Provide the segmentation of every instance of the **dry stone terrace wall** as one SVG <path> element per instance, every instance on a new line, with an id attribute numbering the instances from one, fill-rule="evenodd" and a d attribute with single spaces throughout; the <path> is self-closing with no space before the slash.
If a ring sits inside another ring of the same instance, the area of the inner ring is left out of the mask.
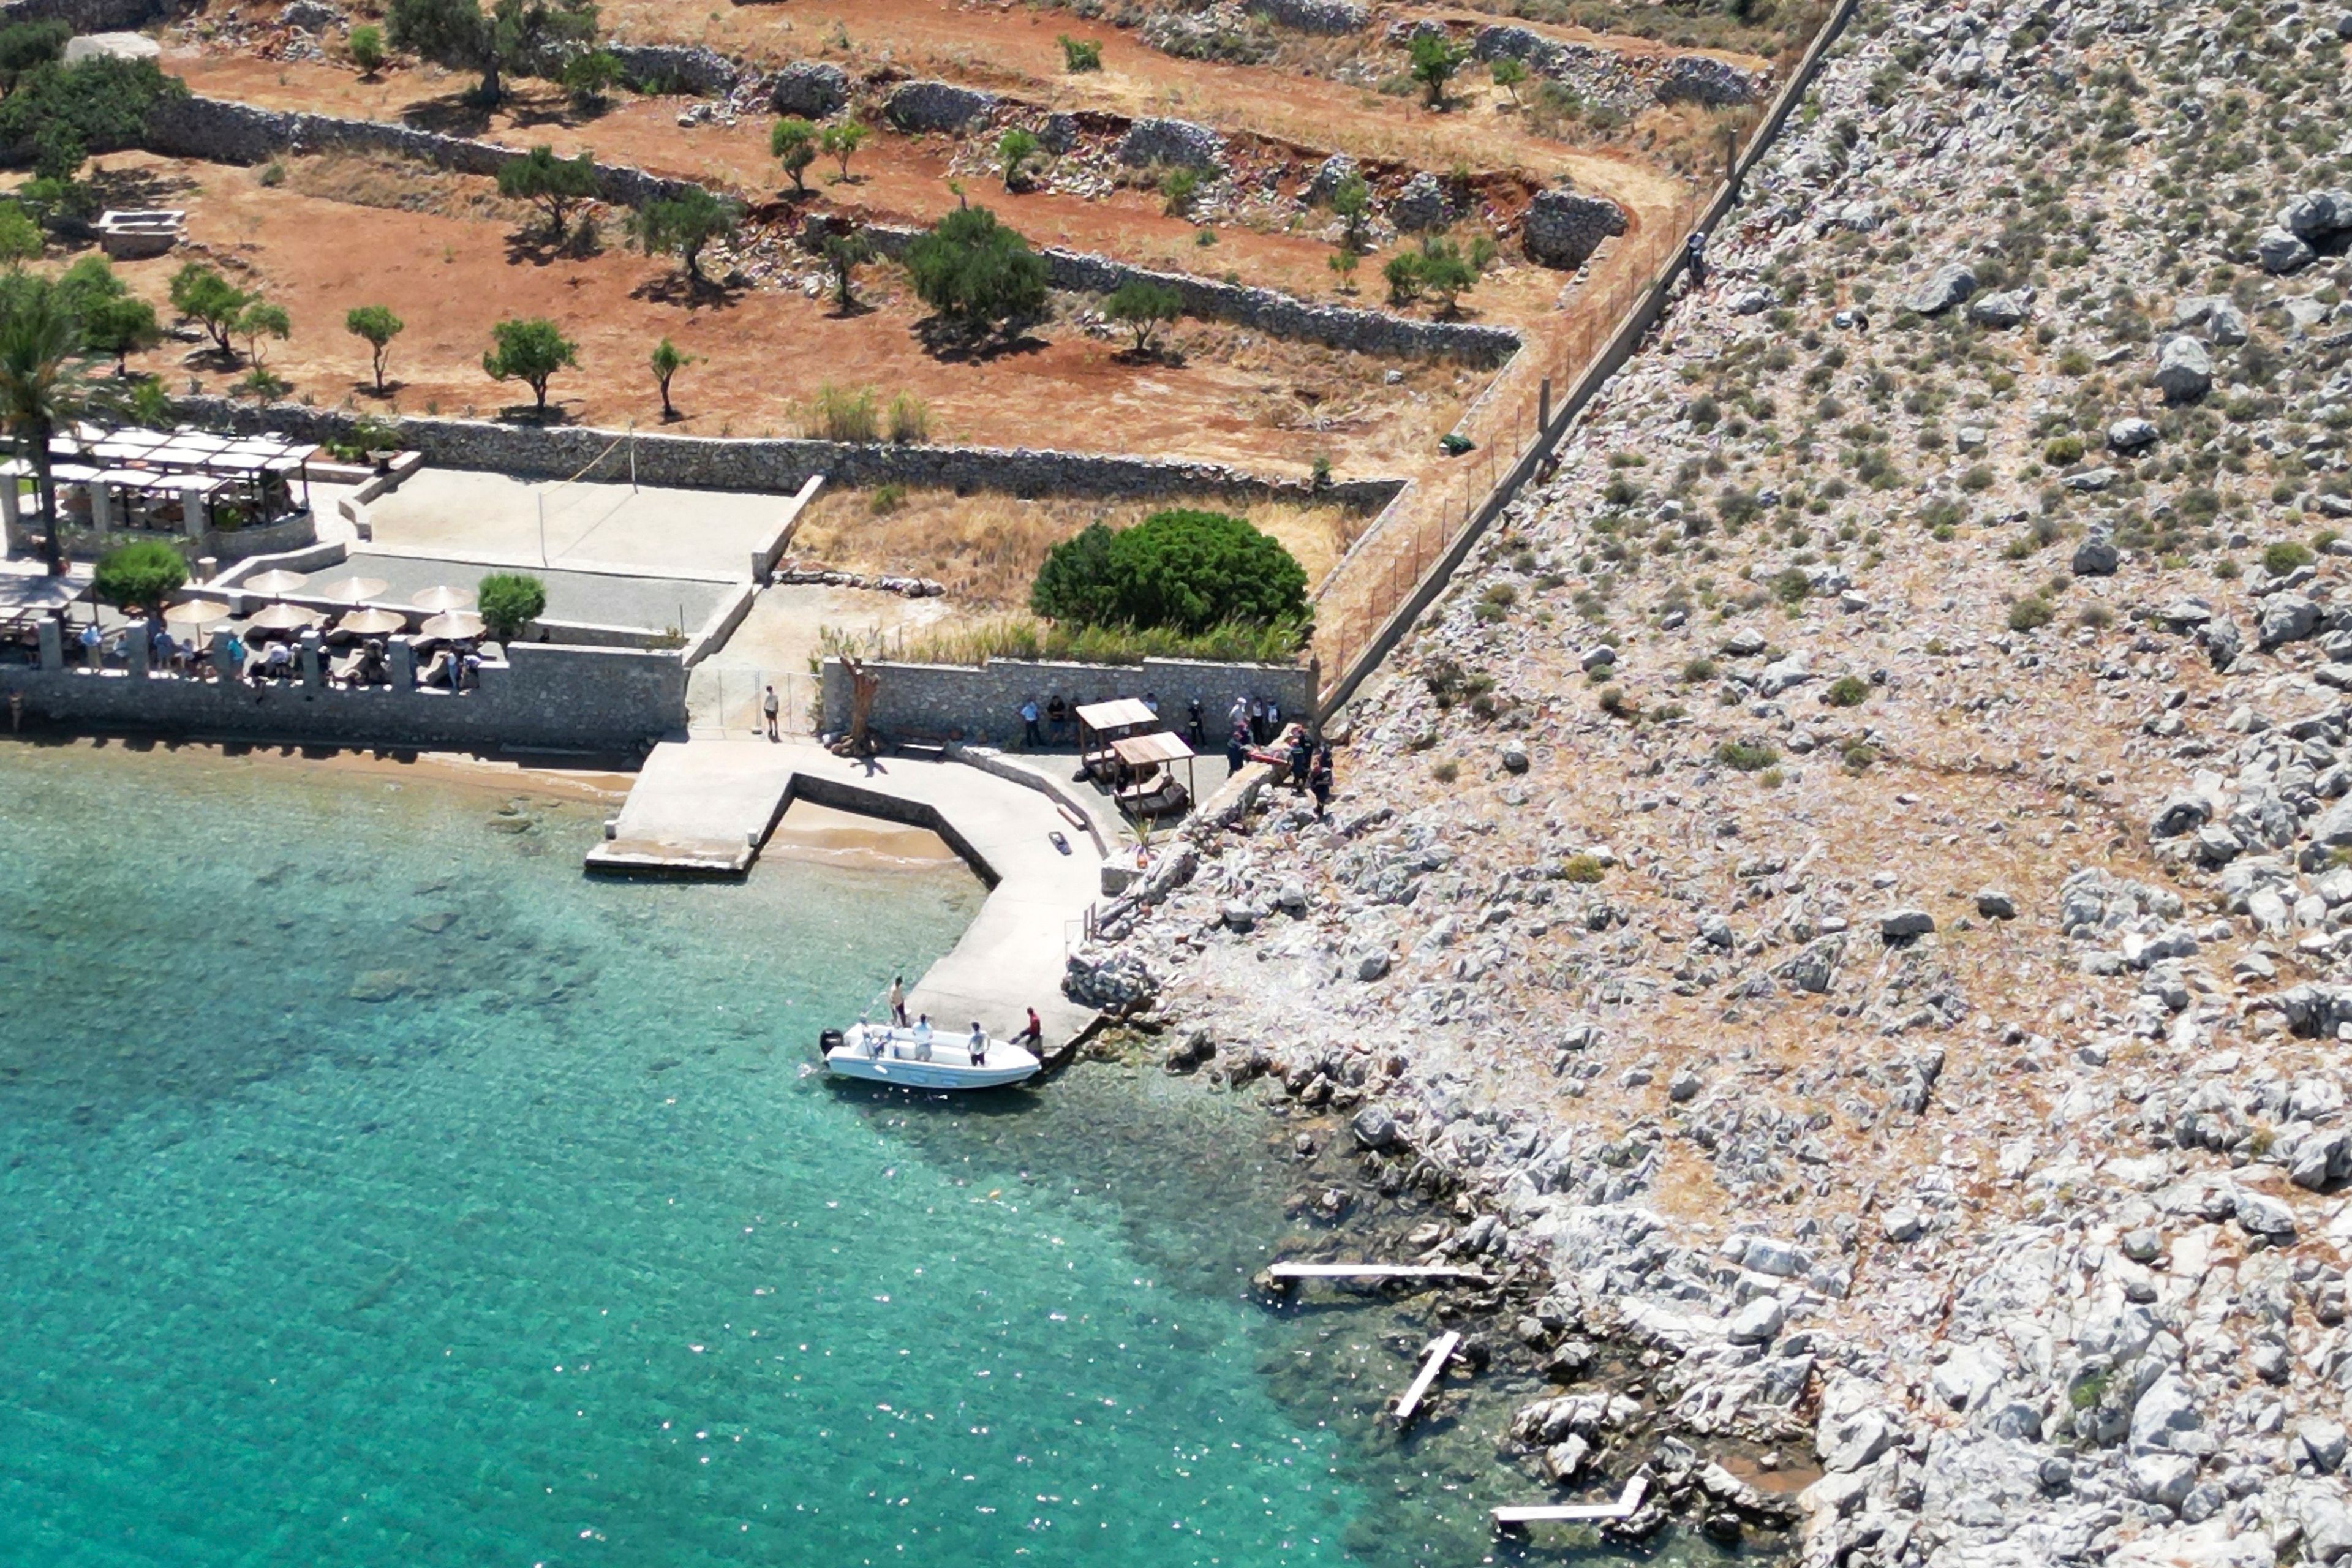
<path id="1" fill-rule="evenodd" d="M 1487 369 L 1507 362 L 1522 342 L 1508 330 L 1467 323 L 1420 321 L 1381 312 L 1315 305 L 1277 291 L 1135 267 L 1099 256 L 1045 247 L 1051 287 L 1066 291 L 1108 293 L 1135 279 L 1150 280 L 1178 290 L 1186 312 L 1196 317 L 1233 321 L 1272 334 L 1353 352 L 1400 356 L 1443 356 Z M 167 155 L 250 165 L 290 152 L 352 151 L 416 158 L 461 173 L 489 177 L 520 150 L 484 141 L 447 136 L 394 123 L 267 110 L 232 101 L 194 96 L 159 105 L 147 122 L 147 150 Z M 631 205 L 675 195 L 690 185 L 627 166 L 601 163 L 596 165 L 606 198 Z M 895 257 L 919 231 L 876 225 L 871 230 L 880 247 Z"/>
<path id="2" fill-rule="evenodd" d="M 1232 321 L 1282 338 L 1316 342 L 1344 351 L 1402 357 L 1431 356 L 1455 359 L 1484 369 L 1504 364 L 1521 347 L 1522 340 L 1510 330 L 1468 323 L 1421 321 L 1376 311 L 1318 305 L 1279 291 L 1233 284 L 1193 275 L 1140 268 L 1097 255 L 1044 246 L 1039 251 L 1047 262 L 1049 286 L 1064 291 L 1107 294 L 1131 281 L 1145 280 L 1171 289 L 1181 298 L 1184 313 L 1199 318 Z M 879 250 L 895 258 L 923 231 L 897 226 L 868 225 L 866 230 Z"/>
<path id="3" fill-rule="evenodd" d="M 1110 498 L 1215 497 L 1239 502 L 1316 501 L 1370 510 L 1385 504 L 1400 487 L 1392 480 L 1340 481 L 1318 489 L 1307 480 L 1278 480 L 1215 463 L 988 447 L 839 443 L 793 438 L 723 438 L 639 434 L 580 426 L 543 426 L 443 418 L 398 419 L 403 444 L 440 467 L 496 471 L 525 478 L 625 479 L 633 468 L 639 483 L 690 489 L 790 492 L 820 473 L 832 484 L 863 488 L 887 484 L 1035 496 L 1052 493 Z M 350 430 L 354 415 L 282 403 L 258 408 L 226 398 L 193 397 L 174 404 L 177 418 L 209 428 L 245 433 L 273 431 L 303 440 L 325 441 Z"/>
<path id="4" fill-rule="evenodd" d="M 1155 695 L 1162 721 L 1180 733 L 1185 725 L 1186 703 L 1197 699 L 1203 705 L 1205 735 L 1212 751 L 1221 750 L 1233 701 L 1255 698 L 1275 702 L 1286 721 L 1311 713 L 1318 677 L 1314 668 L 1150 658 L 1135 667 L 997 658 L 982 667 L 873 662 L 866 667 L 879 678 L 870 722 L 885 737 L 928 736 L 1017 745 L 1024 734 L 1018 707 L 1034 697 L 1042 707 L 1055 692 L 1075 704 Z M 849 713 L 850 682 L 839 658 L 824 660 L 821 692 L 827 724 L 837 727 Z M 1203 786 L 1222 778 L 1222 758 L 1204 766 Z"/>

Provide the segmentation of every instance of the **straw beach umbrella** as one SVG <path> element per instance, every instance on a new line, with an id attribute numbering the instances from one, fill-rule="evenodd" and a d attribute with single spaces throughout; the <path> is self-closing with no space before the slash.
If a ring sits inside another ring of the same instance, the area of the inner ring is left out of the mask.
<path id="1" fill-rule="evenodd" d="M 324 584 L 312 585 L 305 589 L 306 596 L 347 603 L 356 603 L 371 599 L 383 593 L 388 585 L 385 580 L 354 574 Z"/>
<path id="2" fill-rule="evenodd" d="M 258 595 L 272 595 L 292 591 L 306 583 L 309 574 L 282 569 L 273 569 L 232 585 L 238 591 Z"/>
<path id="3" fill-rule="evenodd" d="M 405 617 L 397 611 L 378 607 L 370 607 L 345 613 L 336 624 L 336 630 L 363 637 L 382 636 L 398 632 L 405 626 Z"/>
<path id="4" fill-rule="evenodd" d="M 470 591 L 445 584 L 430 586 L 412 596 L 408 602 L 415 608 L 430 613 L 463 610 L 475 604 L 475 594 Z"/>
<path id="5" fill-rule="evenodd" d="M 251 617 L 249 624 L 255 627 L 267 630 L 291 631 L 312 626 L 321 618 L 318 612 L 302 606 L 280 602 L 270 605 Z"/>
<path id="6" fill-rule="evenodd" d="M 436 616 L 423 623 L 419 633 L 425 637 L 457 640 L 478 637 L 485 629 L 485 621 L 478 615 L 462 611 L 451 611 Z"/>
<path id="7" fill-rule="evenodd" d="M 163 618 L 167 623 L 191 625 L 200 626 L 229 618 L 230 606 L 222 602 L 197 598 L 169 605 L 163 612 Z"/>

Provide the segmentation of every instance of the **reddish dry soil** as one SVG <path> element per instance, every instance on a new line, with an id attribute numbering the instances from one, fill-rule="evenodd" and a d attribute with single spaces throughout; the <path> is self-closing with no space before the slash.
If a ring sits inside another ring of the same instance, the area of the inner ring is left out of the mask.
<path id="1" fill-rule="evenodd" d="M 491 382 L 478 365 L 493 321 L 511 315 L 551 318 L 579 344 L 581 368 L 558 374 L 551 390 L 568 418 L 602 426 L 656 425 L 659 407 L 646 359 L 663 336 L 698 360 L 678 375 L 674 393 L 690 434 L 799 435 L 806 402 L 823 383 L 914 393 L 930 405 L 933 439 L 1193 457 L 1296 473 L 1328 453 L 1342 473 L 1387 472 L 1432 445 L 1485 377 L 1443 365 L 1406 365 L 1403 384 L 1389 387 L 1369 360 L 1351 412 L 1328 429 L 1276 428 L 1276 421 L 1297 423 L 1307 405 L 1348 405 L 1347 388 L 1331 384 L 1339 357 L 1202 323 L 1176 335 L 1194 348 L 1182 366 L 1129 363 L 1112 343 L 1048 322 L 1022 347 L 982 360 L 929 353 L 914 331 L 920 312 L 887 268 L 871 268 L 870 310 L 845 316 L 797 292 L 761 289 L 688 294 L 673 264 L 614 248 L 583 259 L 510 252 L 511 224 L 354 205 L 263 185 L 259 171 L 118 154 L 109 168 L 151 172 L 190 213 L 190 245 L 172 257 L 118 265 L 120 273 L 168 320 L 168 277 L 193 256 L 208 256 L 289 310 L 293 337 L 264 348 L 270 368 L 318 403 L 371 405 L 366 345 L 342 330 L 343 314 L 358 303 L 385 303 L 406 323 L 390 355 L 397 406 L 404 412 L 489 413 L 530 400 L 520 384 Z M 224 390 L 236 376 L 184 343 L 168 343 L 133 363 L 166 373 L 173 385 Z M 488 183 L 436 174 L 443 186 L 487 188 Z"/>

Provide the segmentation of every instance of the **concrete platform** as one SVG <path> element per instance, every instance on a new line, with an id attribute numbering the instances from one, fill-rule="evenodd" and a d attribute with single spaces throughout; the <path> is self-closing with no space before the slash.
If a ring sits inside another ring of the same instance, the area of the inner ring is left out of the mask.
<path id="1" fill-rule="evenodd" d="M 930 967 L 908 994 L 909 1013 L 929 1013 L 940 1029 L 954 1035 L 977 1017 L 993 1035 L 1017 1032 L 1028 1005 L 1039 1011 L 1049 1047 L 1058 1046 L 1091 1023 L 1092 1012 L 1065 1001 L 1059 987 L 1065 962 L 1099 891 L 1101 859 L 1089 835 L 1073 826 L 1046 794 L 960 763 L 887 758 L 857 763 L 834 756 L 811 742 L 701 738 L 659 744 L 648 758 L 612 831 L 585 858 L 591 871 L 671 875 L 740 875 L 747 871 L 788 805 L 796 798 L 932 830 L 961 856 L 991 889 L 980 912 L 951 952 Z M 1070 847 L 1066 855 L 1048 837 L 1057 831 Z"/>

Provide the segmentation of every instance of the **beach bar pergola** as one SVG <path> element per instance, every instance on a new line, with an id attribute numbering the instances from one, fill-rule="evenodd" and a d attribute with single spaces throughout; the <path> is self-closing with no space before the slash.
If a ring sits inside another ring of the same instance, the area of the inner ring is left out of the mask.
<path id="1" fill-rule="evenodd" d="M 61 518 L 102 534 L 124 530 L 201 539 L 209 531 L 273 523 L 310 510 L 308 463 L 317 446 L 275 435 L 237 437 L 196 430 L 102 429 L 84 424 L 53 437 L 49 451 Z M 22 539 L 25 522 L 18 482 L 33 476 L 32 464 L 14 458 L 0 467 L 0 519 L 12 546 Z"/>
<path id="2" fill-rule="evenodd" d="M 1111 751 L 1132 773 L 1132 782 L 1115 789 L 1114 795 L 1121 808 L 1134 816 L 1170 816 L 1187 810 L 1197 795 L 1192 774 L 1195 752 L 1183 737 L 1165 730 L 1155 732 L 1136 734 L 1112 742 Z M 1186 764 L 1187 779 L 1180 785 L 1173 777 L 1172 764 L 1181 761 Z"/>
<path id="3" fill-rule="evenodd" d="M 1075 712 L 1077 720 L 1080 765 L 1088 776 L 1108 781 L 1116 775 L 1120 759 L 1114 749 L 1116 742 L 1162 729 L 1159 717 L 1141 700 L 1129 698 L 1076 706 Z"/>

